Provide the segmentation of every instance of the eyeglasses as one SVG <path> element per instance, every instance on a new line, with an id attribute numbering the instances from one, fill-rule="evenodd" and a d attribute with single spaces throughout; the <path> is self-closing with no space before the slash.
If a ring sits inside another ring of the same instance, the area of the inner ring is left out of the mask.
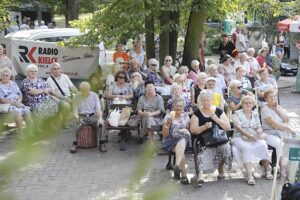
<path id="1" fill-rule="evenodd" d="M 245 102 L 242 104 L 253 104 L 253 102 Z"/>
<path id="2" fill-rule="evenodd" d="M 30 71 L 28 72 L 34 73 L 38 72 L 36 71 Z"/>
<path id="3" fill-rule="evenodd" d="M 122 76 L 118 76 L 119 79 L 126 79 L 126 77 Z"/>
<path id="4" fill-rule="evenodd" d="M 165 60 L 165 62 L 171 62 L 173 60 Z"/>
<path id="5" fill-rule="evenodd" d="M 11 75 L 7 74 L 2 74 L 2 77 L 9 77 Z"/>
<path id="6" fill-rule="evenodd" d="M 119 62 L 119 64 L 125 64 L 125 62 Z"/>
<path id="7" fill-rule="evenodd" d="M 237 89 L 242 89 L 243 86 L 238 86 Z"/>
<path id="8" fill-rule="evenodd" d="M 174 105 L 174 107 L 178 108 L 182 108 L 184 106 L 182 105 Z"/>

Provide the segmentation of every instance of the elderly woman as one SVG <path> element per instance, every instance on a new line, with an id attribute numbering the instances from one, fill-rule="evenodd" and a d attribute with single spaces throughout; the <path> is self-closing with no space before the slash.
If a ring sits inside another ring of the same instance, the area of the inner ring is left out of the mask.
<path id="1" fill-rule="evenodd" d="M 184 111 L 185 113 L 189 115 L 191 115 L 193 113 L 191 100 L 185 97 L 181 97 L 181 92 L 182 92 L 181 86 L 175 83 L 172 86 L 171 92 L 172 94 L 172 98 L 169 99 L 167 103 L 166 109 L 167 110 L 165 111 L 169 113 L 172 109 L 173 111 L 174 105 L 174 100 L 180 98 L 180 96 L 184 101 L 184 106 L 185 104 Z"/>
<path id="2" fill-rule="evenodd" d="M 188 74 L 187 77 L 189 79 L 193 80 L 193 82 L 196 82 L 197 76 L 200 72 L 199 66 L 200 64 L 198 60 L 193 60 L 191 63 L 191 69 Z"/>
<path id="3" fill-rule="evenodd" d="M 142 42 L 140 41 L 135 41 L 133 44 L 133 49 L 134 50 L 130 51 L 129 55 L 130 59 L 131 59 L 135 58 L 138 62 L 138 67 L 142 70 L 146 70 L 146 58 L 145 53 L 142 46 Z"/>
<path id="4" fill-rule="evenodd" d="M 133 91 L 129 84 L 127 82 L 127 75 L 126 73 L 122 71 L 118 71 L 115 76 L 115 84 L 114 84 L 109 87 L 107 97 L 109 101 L 109 105 L 114 102 L 114 101 L 118 103 L 121 101 L 122 103 L 131 104 L 133 97 Z"/>
<path id="5" fill-rule="evenodd" d="M 202 72 L 200 72 L 197 76 L 196 82 L 194 82 L 193 87 L 191 89 L 191 99 L 192 105 L 193 107 L 197 107 L 197 99 L 201 91 L 205 89 L 206 86 L 205 86 L 207 75 L 206 73 Z"/>
<path id="6" fill-rule="evenodd" d="M 206 80 L 206 89 L 211 91 L 212 92 L 214 97 L 213 104 L 214 106 L 218 107 L 223 110 L 224 110 L 224 105 L 225 101 L 222 94 L 218 92 L 214 89 L 216 89 L 216 79 L 212 77 L 208 77 Z M 198 102 L 198 98 L 197 100 L 197 104 L 201 103 L 202 102 Z"/>
<path id="7" fill-rule="evenodd" d="M 161 68 L 161 73 L 164 79 L 164 83 L 168 85 L 172 85 L 173 83 L 173 77 L 175 74 L 177 70 L 175 66 L 172 65 L 172 57 L 170 56 L 166 56 L 164 60 L 164 64 Z"/>
<path id="8" fill-rule="evenodd" d="M 223 95 L 224 91 L 225 89 L 226 91 L 227 87 L 224 77 L 224 76 L 218 73 L 218 66 L 214 64 L 210 64 L 208 68 L 208 75 L 216 79 L 216 86 L 215 91 L 218 92 Z"/>
<path id="9" fill-rule="evenodd" d="M 127 73 L 130 78 L 131 76 L 134 72 L 137 72 L 141 74 L 144 81 L 147 77 L 147 75 L 146 71 L 142 71 L 139 66 L 139 64 L 137 60 L 138 59 L 133 58 L 135 59 L 130 60 L 130 67 Z"/>
<path id="10" fill-rule="evenodd" d="M 138 72 L 134 72 L 131 76 L 131 85 L 134 93 L 134 97 L 137 102 L 139 98 L 143 95 L 144 95 L 145 90 L 144 85 L 144 81 L 142 79 L 142 75 Z"/>
<path id="11" fill-rule="evenodd" d="M 34 115 L 40 118 L 41 117 L 51 117 L 55 115 L 57 113 L 58 109 L 58 102 L 53 99 L 51 95 L 51 90 L 46 81 L 45 82 L 42 78 L 38 78 L 37 73 L 38 75 L 38 68 L 35 64 L 31 64 L 27 66 L 26 70 L 27 78 L 24 79 L 21 84 L 21 89 L 23 96 L 23 102 L 25 105 L 30 107 Z"/>
<path id="12" fill-rule="evenodd" d="M 260 49 L 258 53 L 258 57 L 257 55 L 256 59 L 258 62 L 260 66 L 260 68 L 262 68 L 266 67 L 266 58 L 268 51 L 265 49 Z"/>
<path id="13" fill-rule="evenodd" d="M 255 82 L 255 86 L 258 97 L 258 103 L 263 104 L 261 103 L 265 102 L 264 96 L 264 92 L 269 89 L 273 89 L 276 92 L 278 92 L 278 87 L 276 82 L 275 79 L 269 77 L 269 74 L 267 68 L 263 68 L 259 70 L 260 80 L 259 80 Z"/>
<path id="14" fill-rule="evenodd" d="M 138 114 L 142 119 L 142 126 L 143 128 L 142 133 L 147 133 L 149 139 L 152 139 L 153 136 L 151 127 L 154 125 L 158 125 L 161 124 L 162 120 L 162 115 L 165 111 L 164 108 L 164 104 L 163 100 L 161 96 L 156 94 L 154 84 L 153 82 L 148 80 L 149 81 L 145 81 L 145 94 L 139 98 L 137 109 Z"/>
<path id="15" fill-rule="evenodd" d="M 149 80 L 153 82 L 155 86 L 156 91 L 162 95 L 170 95 L 170 87 L 165 85 L 163 82 L 163 81 L 160 76 L 157 72 L 158 62 L 155 58 L 152 58 L 148 60 L 148 66 L 147 80 Z"/>
<path id="16" fill-rule="evenodd" d="M 0 69 L 7 68 L 11 69 L 13 78 L 17 75 L 17 73 L 14 67 L 14 66 L 11 61 L 4 53 L 4 48 L 0 43 Z"/>
<path id="17" fill-rule="evenodd" d="M 247 77 L 243 76 L 245 75 L 245 71 L 244 67 L 240 66 L 238 68 L 237 66 L 236 73 L 236 80 L 240 81 L 242 84 L 243 89 L 250 90 L 248 91 L 252 90 L 252 86 L 250 81 Z"/>
<path id="18" fill-rule="evenodd" d="M 295 131 L 292 129 L 286 124 L 289 120 L 289 118 L 285 110 L 281 108 L 282 107 L 278 105 L 276 91 L 272 90 L 274 89 L 270 89 L 266 91 L 265 90 L 264 96 L 266 100 L 267 105 L 263 107 L 261 115 L 262 123 L 262 127 L 264 131 L 267 135 L 266 140 L 267 144 L 275 148 L 276 150 L 277 157 L 281 157 L 282 153 L 281 151 L 282 143 L 281 139 L 288 138 L 295 134 Z"/>
<path id="19" fill-rule="evenodd" d="M 237 149 L 235 156 L 236 158 L 240 157 L 245 167 L 247 175 L 246 180 L 249 185 L 254 185 L 255 183 L 254 177 L 252 176 L 251 163 L 257 161 L 262 161 L 263 166 L 265 170 L 266 175 L 266 179 L 271 180 L 273 178 L 269 164 L 269 159 L 268 148 L 266 143 L 264 139 L 264 134 L 260 123 L 259 114 L 252 110 L 255 102 L 254 98 L 251 96 L 244 96 L 241 101 L 242 109 L 235 112 L 233 116 L 233 120 L 235 127 L 234 133 L 232 141 L 232 145 Z"/>
<path id="20" fill-rule="evenodd" d="M 238 80 L 232 80 L 229 87 L 230 89 L 229 93 L 230 93 L 228 100 L 229 106 L 231 110 L 233 113 L 238 110 L 242 108 L 241 105 L 241 100 L 243 96 L 248 95 L 255 97 L 254 96 L 251 92 L 248 91 L 243 89 L 243 87 L 242 83 Z"/>
<path id="21" fill-rule="evenodd" d="M 242 66 L 244 68 L 245 72 L 244 76 L 245 74 L 245 76 L 249 76 L 250 70 L 250 65 L 248 61 L 247 62 L 248 56 L 246 53 L 241 53 L 240 58 L 240 65 L 235 66 L 236 68 Z"/>
<path id="22" fill-rule="evenodd" d="M 12 72 L 9 68 L 4 68 L 1 73 L 0 92 L 0 106 L 4 106 L 4 104 L 8 107 L 7 111 L 15 116 L 15 121 L 17 129 L 20 134 L 19 136 L 22 137 L 22 130 L 21 128 L 23 119 L 23 115 L 27 123 L 30 123 L 31 119 L 30 114 L 30 109 L 29 107 L 22 104 L 22 96 L 21 92 L 19 88 L 15 82 L 11 80 L 12 78 Z"/>
<path id="23" fill-rule="evenodd" d="M 195 111 L 191 119 L 191 123 L 190 128 L 191 133 L 197 137 L 201 137 L 201 134 L 208 131 L 212 131 L 212 124 L 218 125 L 218 127 L 226 131 L 230 130 L 230 124 L 228 118 L 222 110 L 218 108 L 211 109 L 213 104 L 214 97 L 212 92 L 208 90 L 202 90 L 198 98 L 198 102 L 202 102 L 199 105 L 199 109 Z M 229 144 L 225 143 L 214 147 L 199 145 L 197 147 L 197 153 L 195 153 L 195 166 L 197 174 L 197 183 L 200 188 L 204 182 L 204 178 L 203 173 L 214 172 L 217 168 L 219 173 L 218 179 L 224 179 L 224 166 L 225 162 L 228 166 L 230 163 L 231 150 Z"/>
<path id="24" fill-rule="evenodd" d="M 222 64 L 219 66 L 218 71 L 221 75 L 223 75 L 227 86 L 229 85 L 230 81 L 235 79 L 235 69 L 231 64 L 231 59 L 232 59 L 229 55 L 225 55 L 222 61 Z"/>
<path id="25" fill-rule="evenodd" d="M 189 98 L 190 100 L 191 98 L 191 87 L 193 83 L 193 80 L 192 80 L 188 78 L 187 78 L 189 70 L 187 66 L 180 66 L 177 72 L 180 76 L 180 78 L 179 78 L 181 81 L 182 91 L 183 95 Z"/>
<path id="26" fill-rule="evenodd" d="M 190 184 L 186 174 L 185 165 L 185 157 L 184 152 L 190 141 L 191 137 L 189 132 L 190 120 L 189 116 L 184 112 L 185 103 L 183 98 L 177 97 L 173 99 L 173 110 L 171 113 L 167 114 L 164 120 L 162 133 L 163 135 L 163 146 L 167 151 L 171 151 L 175 152 L 176 160 L 175 165 L 173 169 L 174 173 L 174 179 L 180 179 L 180 171 L 181 173 L 181 184 Z"/>

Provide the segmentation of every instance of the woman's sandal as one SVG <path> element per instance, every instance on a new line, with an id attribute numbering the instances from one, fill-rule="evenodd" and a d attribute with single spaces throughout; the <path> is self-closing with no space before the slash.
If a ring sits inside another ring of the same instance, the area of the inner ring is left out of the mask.
<path id="1" fill-rule="evenodd" d="M 99 149 L 99 151 L 104 153 L 107 152 L 106 145 L 107 144 L 100 144 Z"/>
<path id="2" fill-rule="evenodd" d="M 174 166 L 173 170 L 174 174 L 174 177 L 173 178 L 177 180 L 180 180 L 180 170 L 179 166 Z"/>
<path id="3" fill-rule="evenodd" d="M 248 177 L 247 181 L 248 185 L 255 185 L 255 181 L 253 176 L 249 176 L 251 177 Z"/>
<path id="4" fill-rule="evenodd" d="M 204 180 L 200 179 L 198 180 L 197 181 L 197 185 L 198 187 L 202 187 L 203 183 L 204 185 Z"/>
<path id="5" fill-rule="evenodd" d="M 225 176 L 224 175 L 220 175 L 220 173 L 217 177 L 217 180 L 224 180 L 225 178 Z"/>
<path id="6" fill-rule="evenodd" d="M 185 185 L 189 184 L 189 180 L 188 180 L 187 176 L 182 176 L 181 178 L 181 182 L 180 180 L 181 184 Z"/>

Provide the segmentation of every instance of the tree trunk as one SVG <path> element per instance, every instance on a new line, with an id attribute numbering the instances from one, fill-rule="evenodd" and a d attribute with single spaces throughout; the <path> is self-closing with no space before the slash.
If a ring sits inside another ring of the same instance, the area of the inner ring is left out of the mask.
<path id="1" fill-rule="evenodd" d="M 201 6 L 204 2 L 203 1 L 205 0 L 193 0 L 192 6 L 189 18 L 186 36 L 185 39 L 184 49 L 183 56 L 182 65 L 190 66 L 191 61 L 198 58 L 198 53 L 200 41 L 200 38 L 203 31 L 203 24 L 205 20 L 205 15 L 203 10 Z M 194 9 L 198 7 L 200 9 Z"/>
<path id="2" fill-rule="evenodd" d="M 79 12 L 80 0 L 66 0 L 67 6 L 67 11 L 66 24 L 68 28 L 69 24 L 69 21 L 72 21 L 78 19 L 79 15 Z"/>
<path id="3" fill-rule="evenodd" d="M 146 44 L 146 51 L 147 59 L 151 58 L 155 58 L 155 45 L 154 38 L 155 40 L 154 29 L 154 18 L 153 13 L 150 13 L 150 15 L 145 17 L 145 26 Z M 145 1 L 145 7 L 146 9 L 150 9 L 148 3 L 147 5 L 147 1 Z"/>
<path id="4" fill-rule="evenodd" d="M 168 25 L 169 21 L 169 12 L 167 11 L 162 11 L 161 15 L 160 16 L 160 32 L 159 39 L 160 37 L 159 44 L 159 63 L 161 67 L 163 65 L 165 56 L 169 55 L 169 29 Z"/>
<path id="5" fill-rule="evenodd" d="M 36 0 L 31 0 L 30 2 L 33 6 L 35 9 L 37 13 L 37 18 L 39 26 L 41 25 L 42 17 L 42 12 L 40 2 Z"/>
<path id="6" fill-rule="evenodd" d="M 177 44 L 178 36 L 178 30 L 173 28 L 169 34 L 169 54 L 173 59 L 174 62 L 176 59 Z M 177 11 L 170 12 L 170 20 L 173 21 L 174 25 L 177 27 L 179 27 L 179 19 L 180 13 L 179 15 L 179 10 Z"/>

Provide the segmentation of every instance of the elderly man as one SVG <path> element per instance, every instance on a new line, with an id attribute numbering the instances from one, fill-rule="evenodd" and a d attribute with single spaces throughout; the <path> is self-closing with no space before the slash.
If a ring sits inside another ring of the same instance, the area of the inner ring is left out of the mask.
<path id="1" fill-rule="evenodd" d="M 92 127 L 94 132 L 95 130 L 98 136 L 99 135 L 100 135 L 99 148 L 101 152 L 106 152 L 105 140 L 105 136 L 103 135 L 107 132 L 99 130 L 99 128 L 102 124 L 103 120 L 102 119 L 102 115 L 100 103 L 98 96 L 96 93 L 90 91 L 90 84 L 87 82 L 82 82 L 79 86 L 80 92 L 75 95 L 73 101 L 73 114 L 77 122 L 76 135 L 76 141 L 73 142 L 73 145 L 71 149 L 71 153 L 73 153 L 77 152 L 77 146 L 78 148 L 77 139 L 79 135 L 79 134 L 83 127 L 82 125 L 88 125 Z"/>
<path id="2" fill-rule="evenodd" d="M 213 105 L 220 108 L 220 109 L 224 110 L 224 102 L 225 102 L 222 94 L 216 91 L 216 79 L 213 77 L 208 77 L 206 80 L 206 86 L 207 90 L 209 90 L 213 92 L 214 100 Z M 199 102 L 198 100 L 197 102 Z"/>
<path id="3" fill-rule="evenodd" d="M 77 92 L 77 89 L 73 84 L 70 79 L 66 74 L 62 74 L 61 71 L 61 67 L 59 63 L 55 62 L 51 64 L 51 72 L 52 74 L 47 78 L 47 82 L 49 85 L 51 89 L 52 92 L 53 90 L 53 95 L 57 98 L 60 104 L 64 108 L 70 109 L 71 97 L 71 92 Z"/>
<path id="4" fill-rule="evenodd" d="M 142 126 L 143 128 L 142 133 L 147 133 L 148 136 L 151 140 L 153 136 L 151 126 L 156 125 L 162 124 L 162 113 L 164 113 L 165 112 L 163 99 L 160 95 L 156 94 L 154 84 L 152 81 L 148 80 L 149 81 L 145 81 L 145 95 L 141 96 L 139 99 L 137 107 L 138 114 L 142 119 Z"/>

